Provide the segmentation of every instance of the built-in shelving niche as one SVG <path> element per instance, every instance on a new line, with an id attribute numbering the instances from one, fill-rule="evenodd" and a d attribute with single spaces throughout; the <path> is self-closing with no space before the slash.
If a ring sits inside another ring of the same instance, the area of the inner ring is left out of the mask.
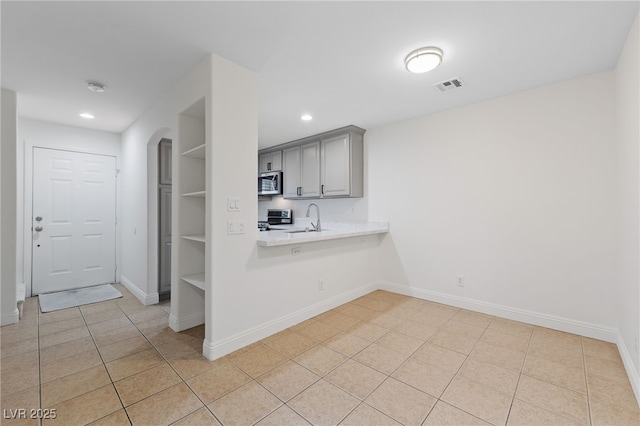
<path id="1" fill-rule="evenodd" d="M 206 201 L 207 194 L 206 181 L 206 167 L 205 100 L 201 99 L 182 113 L 179 118 L 178 138 L 176 151 L 180 153 L 177 177 L 177 228 L 175 234 L 180 236 L 173 259 L 177 270 L 171 286 L 178 291 L 172 291 L 172 329 L 179 331 L 204 323 L 204 297 L 208 287 L 206 283 Z"/>

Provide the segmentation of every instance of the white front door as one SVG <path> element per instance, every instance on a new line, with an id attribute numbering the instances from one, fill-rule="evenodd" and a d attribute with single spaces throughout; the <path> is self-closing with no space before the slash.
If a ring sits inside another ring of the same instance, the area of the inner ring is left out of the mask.
<path id="1" fill-rule="evenodd" d="M 116 171 L 115 157 L 41 148 L 34 148 L 33 177 L 32 250 L 32 294 L 36 294 L 82 287 L 115 281 Z"/>

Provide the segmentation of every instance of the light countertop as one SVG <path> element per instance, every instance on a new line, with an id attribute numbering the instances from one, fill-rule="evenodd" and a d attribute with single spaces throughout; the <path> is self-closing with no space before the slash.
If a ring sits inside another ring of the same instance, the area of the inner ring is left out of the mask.
<path id="1" fill-rule="evenodd" d="M 279 230 L 262 231 L 258 233 L 257 242 L 259 246 L 269 247 L 335 239 L 354 237 L 373 234 L 387 233 L 389 230 L 389 222 L 322 222 L 322 232 L 308 232 L 290 233 L 285 231 L 292 230 L 305 229 L 305 226 L 297 225 L 273 225 L 274 228 L 278 228 Z"/>

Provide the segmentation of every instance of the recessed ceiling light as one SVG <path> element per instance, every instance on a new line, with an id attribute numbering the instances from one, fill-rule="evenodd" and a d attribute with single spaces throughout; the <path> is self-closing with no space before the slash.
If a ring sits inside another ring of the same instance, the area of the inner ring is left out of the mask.
<path id="1" fill-rule="evenodd" d="M 86 113 L 80 113 L 79 116 L 86 119 L 92 119 L 96 117 L 93 114 L 85 112 Z"/>
<path id="2" fill-rule="evenodd" d="M 313 117 L 309 114 L 304 114 L 299 118 L 304 121 L 308 121 L 312 120 Z"/>
<path id="3" fill-rule="evenodd" d="M 439 66 L 442 61 L 443 54 L 442 50 L 436 47 L 424 47 L 412 51 L 405 59 L 405 65 L 407 70 L 413 73 L 424 73 L 432 70 Z"/>
<path id="4" fill-rule="evenodd" d="M 87 85 L 88 89 L 94 92 L 99 93 L 103 93 L 106 89 L 106 87 L 102 84 L 98 82 L 93 82 L 91 81 L 87 83 Z"/>

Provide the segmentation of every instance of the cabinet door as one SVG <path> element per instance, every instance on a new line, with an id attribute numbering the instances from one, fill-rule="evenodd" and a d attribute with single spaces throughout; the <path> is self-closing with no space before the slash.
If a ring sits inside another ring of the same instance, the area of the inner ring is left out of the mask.
<path id="1" fill-rule="evenodd" d="M 295 147 L 283 150 L 283 194 L 284 198 L 298 198 L 300 197 L 298 189 L 301 185 L 300 183 L 301 169 L 301 159 L 300 155 L 301 151 L 300 147 Z"/>
<path id="2" fill-rule="evenodd" d="M 262 173 L 270 171 L 269 168 L 271 160 L 271 155 L 272 154 L 269 153 L 265 154 L 261 154 L 259 157 L 259 172 Z"/>
<path id="3" fill-rule="evenodd" d="M 281 171 L 282 169 L 282 151 L 278 151 L 271 153 L 271 171 Z"/>
<path id="4" fill-rule="evenodd" d="M 159 190 L 160 200 L 159 225 L 159 243 L 160 247 L 159 252 L 159 293 L 165 293 L 171 290 L 171 246 L 172 242 L 171 227 L 171 199 L 172 191 L 171 186 L 161 185 Z"/>
<path id="5" fill-rule="evenodd" d="M 275 151 L 277 152 L 264 153 L 259 156 L 259 173 L 277 171 L 282 171 L 282 151 Z"/>
<path id="6" fill-rule="evenodd" d="M 301 154 L 301 183 L 302 189 L 301 191 L 302 197 L 320 197 L 320 141 L 300 146 Z"/>
<path id="7" fill-rule="evenodd" d="M 340 196 L 349 196 L 351 191 L 351 181 L 350 166 L 351 162 L 350 155 L 350 139 L 348 134 L 322 141 L 321 153 L 322 165 L 321 174 L 322 194 L 325 197 Z"/>
<path id="8" fill-rule="evenodd" d="M 172 141 L 167 139 L 162 139 L 159 144 L 159 158 L 160 184 L 166 184 L 171 185 L 172 181 Z"/>

